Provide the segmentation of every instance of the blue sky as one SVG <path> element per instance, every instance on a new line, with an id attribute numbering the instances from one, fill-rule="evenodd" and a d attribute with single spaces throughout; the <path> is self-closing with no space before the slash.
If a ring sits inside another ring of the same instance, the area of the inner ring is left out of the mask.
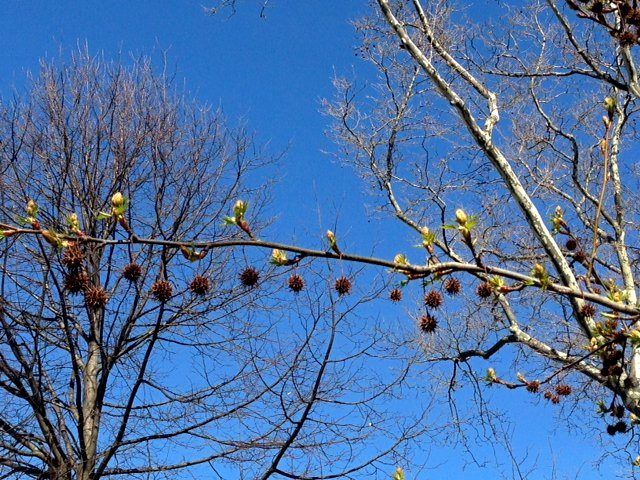
<path id="1" fill-rule="evenodd" d="M 164 51 L 178 78 L 198 100 L 222 107 L 233 121 L 244 119 L 260 143 L 268 142 L 273 153 L 288 149 L 279 170 L 273 174 L 282 181 L 275 194 L 272 213 L 285 212 L 279 219 L 280 240 L 302 239 L 307 241 L 332 226 L 336 218 L 353 243 L 365 243 L 373 235 L 391 231 L 403 237 L 405 230 L 392 230 L 366 218 L 363 203 L 367 200 L 361 193 L 365 188 L 349 170 L 336 164 L 322 151 L 332 149 L 324 134 L 329 120 L 320 113 L 320 100 L 333 95 L 332 76 L 354 72 L 366 78 L 371 72 L 354 54 L 357 37 L 349 21 L 365 12 L 366 2 L 359 0 L 310 0 L 276 3 L 268 10 L 266 19 L 260 18 L 258 8 L 245 2 L 245 7 L 231 19 L 213 18 L 204 14 L 205 0 L 121 1 L 61 1 L 4 2 L 0 23 L 0 91 L 7 96 L 12 86 L 23 86 L 27 70 L 35 71 L 40 57 L 57 57 L 61 48 L 67 52 L 86 42 L 93 53 L 103 52 L 107 58 L 126 58 L 131 54 L 149 54 L 159 59 Z M 553 423 L 553 410 L 547 405 L 531 408 L 528 396 L 496 391 L 490 393 L 508 410 L 521 417 L 513 432 L 515 455 L 521 457 L 528 450 L 541 469 L 529 478 L 552 478 L 552 464 L 556 465 L 559 478 L 607 478 L 594 470 L 589 463 L 598 447 L 599 439 L 570 440 L 564 431 Z M 462 451 L 434 446 L 430 449 L 435 468 L 426 478 L 495 478 L 495 469 L 467 466 Z"/>

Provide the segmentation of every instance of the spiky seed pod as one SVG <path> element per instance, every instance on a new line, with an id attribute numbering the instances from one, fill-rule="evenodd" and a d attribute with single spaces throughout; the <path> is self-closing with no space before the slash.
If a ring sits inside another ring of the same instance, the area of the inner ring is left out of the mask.
<path id="1" fill-rule="evenodd" d="M 488 298 L 492 295 L 493 291 L 493 289 L 490 283 L 488 282 L 484 282 L 477 286 L 476 292 L 479 297 L 484 299 Z"/>
<path id="2" fill-rule="evenodd" d="M 582 250 L 578 250 L 580 251 L 575 252 L 573 256 L 576 262 L 581 263 L 585 262 L 586 258 L 586 255 L 584 251 Z"/>
<path id="3" fill-rule="evenodd" d="M 211 283 L 210 283 L 209 279 L 201 275 L 198 275 L 194 277 L 189 286 L 190 291 L 196 295 L 203 296 L 207 294 L 211 287 Z"/>
<path id="4" fill-rule="evenodd" d="M 334 287 L 337 293 L 341 296 L 346 295 L 350 293 L 352 288 L 352 284 L 349 278 L 343 276 L 337 279 L 335 283 Z"/>
<path id="5" fill-rule="evenodd" d="M 85 300 L 88 307 L 92 309 L 97 309 L 104 308 L 108 302 L 109 296 L 106 290 L 101 286 L 95 286 L 95 285 L 88 288 L 85 293 Z"/>
<path id="6" fill-rule="evenodd" d="M 620 405 L 616 405 L 613 409 L 612 415 L 619 419 L 623 418 L 625 414 L 625 410 L 624 406 Z"/>
<path id="7" fill-rule="evenodd" d="M 173 288 L 172 284 L 168 281 L 164 280 L 157 280 L 153 285 L 151 291 L 152 294 L 157 301 L 161 303 L 166 303 L 172 297 L 173 293 Z"/>
<path id="8" fill-rule="evenodd" d="M 637 26 L 640 26 L 640 9 L 635 8 L 637 9 L 632 9 L 627 16 L 626 19 L 629 24 Z"/>
<path id="9" fill-rule="evenodd" d="M 77 246 L 73 246 L 66 249 L 63 255 L 61 262 L 67 269 L 72 270 L 79 269 L 82 265 L 84 261 L 85 257 L 83 252 L 81 248 Z"/>
<path id="10" fill-rule="evenodd" d="M 618 39 L 622 47 L 628 47 L 633 45 L 638 42 L 638 36 L 632 32 L 630 31 L 625 31 L 618 36 Z"/>
<path id="11" fill-rule="evenodd" d="M 390 293 L 390 297 L 389 297 L 392 302 L 400 302 L 402 299 L 402 292 L 400 289 L 396 288 L 397 289 L 393 289 Z"/>
<path id="12" fill-rule="evenodd" d="M 619 433 L 626 433 L 628 429 L 627 423 L 623 421 L 620 421 L 615 424 L 616 431 Z"/>
<path id="13" fill-rule="evenodd" d="M 571 238 L 567 240 L 565 244 L 566 249 L 570 251 L 574 251 L 577 247 L 577 242 L 575 239 Z"/>
<path id="14" fill-rule="evenodd" d="M 419 324 L 420 328 L 424 333 L 429 334 L 433 333 L 436 329 L 438 325 L 437 319 L 433 315 L 426 314 L 421 317 Z"/>
<path id="15" fill-rule="evenodd" d="M 612 436 L 616 434 L 617 433 L 617 429 L 615 425 L 607 425 L 606 432 L 610 435 Z"/>
<path id="16" fill-rule="evenodd" d="M 435 290 L 431 290 L 425 295 L 424 300 L 426 305 L 431 308 L 436 309 L 442 306 L 443 302 L 443 297 L 440 292 Z"/>
<path id="17" fill-rule="evenodd" d="M 556 390 L 557 395 L 563 396 L 567 396 L 571 394 L 572 392 L 572 387 L 566 384 L 560 384 L 555 387 L 555 392 Z"/>
<path id="18" fill-rule="evenodd" d="M 547 400 L 552 400 L 550 399 L 554 396 L 553 392 L 547 390 L 544 394 L 544 398 Z"/>
<path id="19" fill-rule="evenodd" d="M 297 274 L 293 274 L 288 280 L 288 285 L 291 291 L 295 293 L 298 293 L 303 290 L 305 286 L 305 283 L 304 278 Z"/>
<path id="20" fill-rule="evenodd" d="M 85 272 L 81 271 L 73 271 L 65 276 L 64 284 L 65 288 L 69 293 L 73 294 L 77 294 L 82 292 L 86 290 L 89 284 L 89 277 Z"/>
<path id="21" fill-rule="evenodd" d="M 256 269 L 252 267 L 248 267 L 241 273 L 239 277 L 242 284 L 247 287 L 254 287 L 258 282 L 260 274 Z"/>
<path id="22" fill-rule="evenodd" d="M 582 315 L 588 317 L 595 317 L 597 311 L 596 307 L 592 304 L 588 303 L 585 303 L 580 310 Z"/>
<path id="23" fill-rule="evenodd" d="M 557 395 L 552 395 L 551 399 L 551 403 L 556 405 L 560 403 L 560 397 Z"/>
<path id="24" fill-rule="evenodd" d="M 623 372 L 623 368 L 619 365 L 614 365 L 610 367 L 609 368 L 609 375 L 612 376 L 616 377 L 620 376 Z"/>
<path id="25" fill-rule="evenodd" d="M 123 270 L 123 277 L 130 282 L 134 283 L 138 281 L 142 274 L 142 270 L 141 266 L 135 263 L 129 263 Z"/>
<path id="26" fill-rule="evenodd" d="M 540 383 L 539 381 L 531 381 L 526 384 L 526 390 L 531 393 L 536 393 L 539 391 Z"/>
<path id="27" fill-rule="evenodd" d="M 461 285 L 460 281 L 456 278 L 450 277 L 452 278 L 447 279 L 444 285 L 445 290 L 448 295 L 453 296 L 458 295 L 461 291 L 462 286 Z"/>
<path id="28" fill-rule="evenodd" d="M 615 349 L 609 350 L 607 351 L 605 357 L 604 356 L 604 361 L 610 365 L 616 364 L 618 361 L 622 360 L 622 359 L 624 355 L 622 351 L 614 348 Z"/>

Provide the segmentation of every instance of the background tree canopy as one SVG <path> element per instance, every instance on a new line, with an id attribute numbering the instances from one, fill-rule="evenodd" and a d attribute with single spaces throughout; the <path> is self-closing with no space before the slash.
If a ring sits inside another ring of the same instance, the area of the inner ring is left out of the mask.
<path id="1" fill-rule="evenodd" d="M 183 73 L 161 60 L 154 68 L 146 57 L 113 61 L 84 47 L 48 62 L 2 101 L 0 160 L 2 251 L 0 362 L 0 472 L 8 478 L 76 478 L 217 476 L 221 478 L 385 478 L 422 478 L 466 468 L 479 475 L 536 478 L 635 476 L 640 459 L 635 434 L 640 413 L 640 310 L 637 304 L 637 232 L 636 103 L 639 92 L 636 63 L 640 9 L 634 2 L 610 1 L 492 3 L 377 0 L 350 10 L 349 1 L 339 7 L 286 6 L 267 2 L 220 2 L 189 20 L 196 38 L 221 38 L 224 46 L 208 61 L 222 82 L 246 82 L 245 96 L 273 109 L 262 119 L 268 132 L 300 136 L 284 154 L 285 143 L 261 146 L 262 136 L 195 100 L 181 85 Z M 332 58 L 331 43 L 356 45 L 349 69 L 337 51 L 332 88 L 311 96 L 305 62 Z M 325 115 L 322 120 L 284 107 L 290 98 L 305 102 Z M 353 19 L 357 39 L 325 33 L 342 28 Z M 276 39 L 262 58 L 248 53 L 265 38 Z M 306 132 L 326 131 L 326 144 L 305 141 Z M 192 50 L 177 62 L 202 61 Z M 547 446 L 549 431 L 559 436 Z"/>

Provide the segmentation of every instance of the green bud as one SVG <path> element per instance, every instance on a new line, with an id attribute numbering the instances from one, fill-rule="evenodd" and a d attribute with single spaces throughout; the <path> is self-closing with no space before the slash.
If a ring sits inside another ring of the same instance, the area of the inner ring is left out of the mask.
<path id="1" fill-rule="evenodd" d="M 37 203 L 33 200 L 30 199 L 27 204 L 27 208 L 26 209 L 28 217 L 33 218 L 35 219 L 37 216 L 39 211 L 39 207 Z"/>
<path id="2" fill-rule="evenodd" d="M 289 260 L 288 260 L 286 252 L 282 250 L 276 249 L 274 249 L 272 253 L 271 259 L 271 263 L 277 266 L 285 266 L 289 264 Z"/>
<path id="3" fill-rule="evenodd" d="M 238 223 L 243 220 L 248 207 L 248 203 L 246 201 L 238 200 L 233 207 L 234 213 L 235 218 Z"/>
<path id="4" fill-rule="evenodd" d="M 457 223 L 461 226 L 465 226 L 468 220 L 468 217 L 466 213 L 461 209 L 457 209 L 455 212 L 456 219 Z"/>

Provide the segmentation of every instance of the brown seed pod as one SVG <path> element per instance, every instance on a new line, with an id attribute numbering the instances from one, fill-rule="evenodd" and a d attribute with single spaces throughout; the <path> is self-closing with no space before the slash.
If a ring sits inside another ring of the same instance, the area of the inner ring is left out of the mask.
<path id="1" fill-rule="evenodd" d="M 67 291 L 72 294 L 77 294 L 84 291 L 88 287 L 89 283 L 89 277 L 85 272 L 81 271 L 73 271 L 65 276 L 64 282 L 64 286 Z"/>
<path id="2" fill-rule="evenodd" d="M 428 307 L 436 309 L 442 306 L 443 302 L 443 297 L 440 292 L 435 290 L 431 290 L 425 295 L 424 300 L 425 303 Z"/>
<path id="3" fill-rule="evenodd" d="M 619 419 L 623 418 L 625 414 L 625 409 L 623 405 L 617 405 L 613 408 L 612 415 Z"/>
<path id="4" fill-rule="evenodd" d="M 172 297 L 173 293 L 173 288 L 172 284 L 168 281 L 164 280 L 157 280 L 153 285 L 151 291 L 152 294 L 157 301 L 161 303 L 166 303 Z"/>
<path id="5" fill-rule="evenodd" d="M 576 262 L 580 263 L 584 263 L 586 259 L 586 255 L 584 251 L 582 250 L 578 250 L 578 251 L 574 253 L 573 257 Z"/>
<path id="6" fill-rule="evenodd" d="M 348 278 L 343 276 L 337 279 L 335 283 L 334 287 L 336 291 L 340 296 L 350 294 L 352 287 L 352 283 Z"/>
<path id="7" fill-rule="evenodd" d="M 190 291 L 196 295 L 201 296 L 206 295 L 209 291 L 211 287 L 211 283 L 208 278 L 201 275 L 198 275 L 194 277 L 189 286 Z"/>
<path id="8" fill-rule="evenodd" d="M 305 286 L 305 283 L 304 278 L 297 274 L 293 274 L 288 280 L 288 285 L 291 291 L 295 292 L 293 293 L 298 293 L 303 290 Z"/>
<path id="9" fill-rule="evenodd" d="M 108 302 L 109 296 L 106 290 L 101 286 L 91 286 L 86 290 L 85 295 L 85 300 L 88 307 L 92 309 L 97 309 L 104 308 Z"/>
<path id="10" fill-rule="evenodd" d="M 402 299 L 402 292 L 400 289 L 396 288 L 397 289 L 393 289 L 390 293 L 390 297 L 389 297 L 392 302 L 400 302 Z"/>
<path id="11" fill-rule="evenodd" d="M 617 433 L 617 429 L 615 425 L 607 425 L 607 426 L 606 430 L 608 434 L 612 436 L 616 434 Z"/>
<path id="12" fill-rule="evenodd" d="M 456 278 L 450 277 L 452 278 L 447 279 L 444 285 L 445 290 L 448 295 L 453 296 L 458 295 L 461 291 L 462 285 L 461 287 L 461 282 Z"/>
<path id="13" fill-rule="evenodd" d="M 421 317 L 419 323 L 420 328 L 424 333 L 429 334 L 433 333 L 436 329 L 438 324 L 437 319 L 431 315 L 427 314 Z"/>
<path id="14" fill-rule="evenodd" d="M 570 251 L 574 251 L 577 247 L 578 245 L 576 240 L 572 238 L 571 238 L 567 240 L 565 244 L 565 248 Z"/>
<path id="15" fill-rule="evenodd" d="M 622 47 L 628 47 L 633 45 L 637 43 L 638 41 L 638 36 L 634 33 L 630 31 L 625 31 L 618 35 L 618 39 Z"/>
<path id="16" fill-rule="evenodd" d="M 615 424 L 616 431 L 619 433 L 626 433 L 628 429 L 626 422 L 622 421 L 620 421 Z"/>
<path id="17" fill-rule="evenodd" d="M 85 257 L 83 252 L 81 248 L 77 246 L 73 246 L 66 249 L 60 262 L 67 268 L 71 270 L 79 269 L 82 265 L 84 261 Z"/>
<path id="18" fill-rule="evenodd" d="M 585 303 L 580 310 L 582 315 L 588 317 L 592 317 L 592 318 L 596 315 L 597 311 L 596 307 L 593 304 L 589 303 Z"/>
<path id="19" fill-rule="evenodd" d="M 135 263 L 129 263 L 123 270 L 123 277 L 130 282 L 134 283 L 138 281 L 142 274 L 142 270 L 141 266 Z"/>
<path id="20" fill-rule="evenodd" d="M 560 384 L 555 387 L 555 392 L 556 390 L 557 395 L 563 396 L 567 396 L 571 394 L 572 392 L 572 387 L 566 384 Z"/>
<path id="21" fill-rule="evenodd" d="M 260 274 L 256 269 L 252 267 L 247 267 L 240 275 L 240 280 L 243 285 L 247 287 L 253 287 L 257 285 L 259 278 Z"/>
<path id="22" fill-rule="evenodd" d="M 618 365 L 613 365 L 608 368 L 608 372 L 609 376 L 613 376 L 616 377 L 620 376 L 623 372 L 622 366 Z"/>
<path id="23" fill-rule="evenodd" d="M 526 390 L 531 393 L 536 393 L 539 391 L 540 383 L 539 381 L 531 381 L 526 384 Z"/>
<path id="24" fill-rule="evenodd" d="M 479 297 L 484 299 L 488 298 L 492 295 L 493 291 L 491 284 L 487 282 L 484 282 L 477 286 L 476 292 Z"/>

